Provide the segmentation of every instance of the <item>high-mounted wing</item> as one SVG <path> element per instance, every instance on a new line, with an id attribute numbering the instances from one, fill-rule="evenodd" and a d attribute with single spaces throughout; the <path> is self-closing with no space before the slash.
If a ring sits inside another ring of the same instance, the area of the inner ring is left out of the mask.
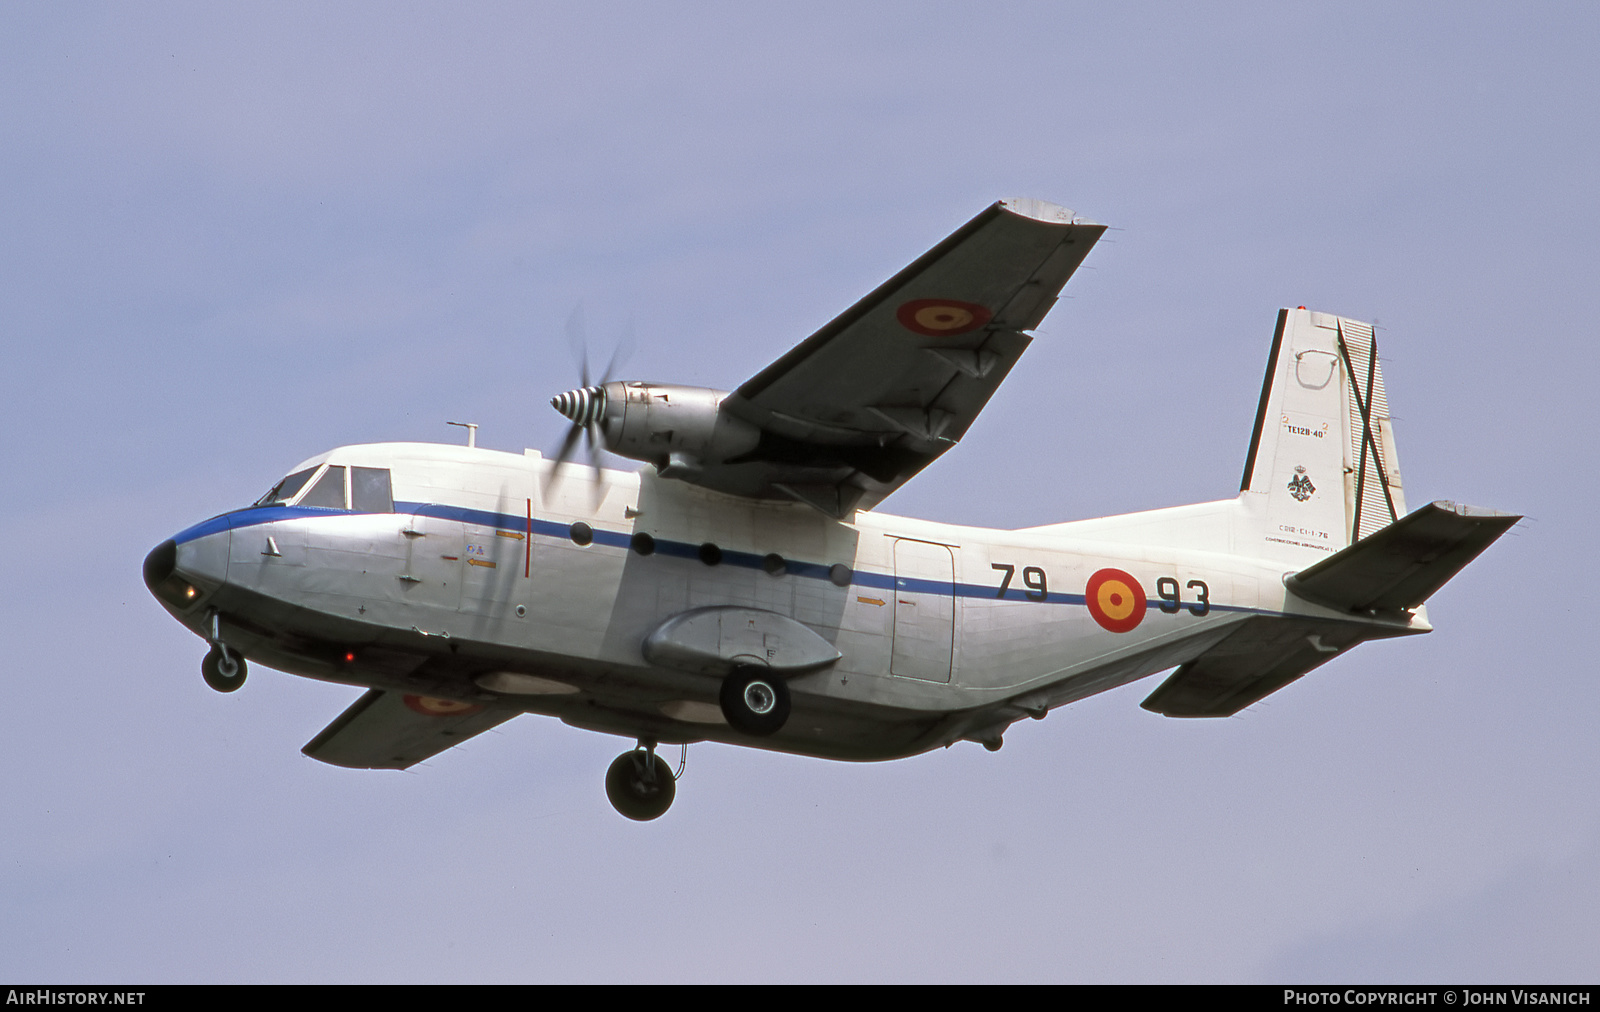
<path id="1" fill-rule="evenodd" d="M 1037 200 L 1000 200 L 728 396 L 721 409 L 761 430 L 755 450 L 726 463 L 730 488 L 750 495 L 752 485 L 805 501 L 835 516 L 876 504 L 960 439 L 1032 339 L 1025 332 L 1038 326 L 1106 226 L 1078 222 L 1071 210 Z M 718 476 L 708 471 L 700 483 L 711 484 Z"/>
<path id="2" fill-rule="evenodd" d="M 424 696 L 375 689 L 369 690 L 302 749 L 305 755 L 333 765 L 361 769 L 405 769 L 520 714 L 519 710 L 487 707 Z"/>
<path id="3" fill-rule="evenodd" d="M 736 496 L 803 501 L 836 518 L 874 505 L 959 440 L 1031 341 L 1026 331 L 1037 326 L 1106 226 L 1078 222 L 1070 210 L 1040 201 L 999 201 L 732 393 L 647 382 L 603 382 L 554 397 L 551 405 L 574 423 L 562 459 L 582 429 L 598 435 L 611 452 L 654 463 L 662 474 Z"/>

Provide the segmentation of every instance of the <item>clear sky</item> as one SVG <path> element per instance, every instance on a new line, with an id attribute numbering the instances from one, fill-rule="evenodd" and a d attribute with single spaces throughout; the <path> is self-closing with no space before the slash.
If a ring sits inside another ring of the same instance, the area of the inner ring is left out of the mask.
<path id="1" fill-rule="evenodd" d="M 10 727 L 0 754 L 0 978 L 34 981 L 1593 981 L 1600 944 L 1600 700 L 1588 591 L 1596 587 L 1596 280 L 1600 17 L 1591 4 L 106 4 L 22 2 L 0 6 L 0 575 Z M 221 697 L 200 682 L 201 643 L 163 613 L 139 580 L 143 554 L 187 524 L 254 499 L 299 460 L 345 442 L 461 439 L 446 419 L 478 421 L 480 446 L 554 449 L 563 428 L 547 399 L 576 383 L 562 324 L 581 301 L 601 355 L 632 320 L 631 378 L 734 387 L 994 200 L 1042 196 L 1113 226 L 968 438 L 882 507 L 918 517 L 1011 528 L 1234 495 L 1277 308 L 1297 304 L 1377 322 L 1408 500 L 1456 499 L 1531 516 L 1433 599 L 1434 635 L 1362 648 L 1228 721 L 1172 721 L 1137 707 L 1155 682 L 1135 684 L 1015 726 L 997 755 L 971 743 L 889 765 L 838 764 L 716 745 L 693 746 L 672 812 L 647 826 L 622 820 L 603 798 L 604 768 L 628 742 L 525 716 L 404 774 L 333 769 L 298 750 L 359 693 L 256 668 L 243 692 Z"/>

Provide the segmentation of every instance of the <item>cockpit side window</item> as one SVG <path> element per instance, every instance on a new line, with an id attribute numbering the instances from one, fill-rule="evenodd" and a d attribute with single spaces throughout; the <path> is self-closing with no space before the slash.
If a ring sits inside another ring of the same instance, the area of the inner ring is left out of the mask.
<path id="1" fill-rule="evenodd" d="M 351 470 L 352 507 L 358 512 L 381 513 L 393 512 L 391 474 L 389 469 L 353 466 Z"/>
<path id="2" fill-rule="evenodd" d="M 259 507 L 279 505 L 291 499 L 298 493 L 317 470 L 316 466 L 293 473 L 279 482 L 253 505 Z"/>
<path id="3" fill-rule="evenodd" d="M 329 466 L 312 488 L 302 498 L 297 505 L 303 506 L 346 509 L 345 466 Z"/>

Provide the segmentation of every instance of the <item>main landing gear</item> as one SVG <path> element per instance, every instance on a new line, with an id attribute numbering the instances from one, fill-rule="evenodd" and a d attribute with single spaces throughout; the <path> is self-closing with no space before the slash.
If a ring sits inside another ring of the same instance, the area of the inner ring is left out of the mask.
<path id="1" fill-rule="evenodd" d="M 202 662 L 202 674 L 205 681 L 212 689 L 224 693 L 236 691 L 244 684 L 247 676 L 247 663 L 242 656 L 234 653 L 220 643 L 214 643 Z"/>
<path id="2" fill-rule="evenodd" d="M 608 798 L 619 813 L 634 821 L 651 821 L 667 812 L 675 796 L 675 778 L 671 767 L 655 753 L 654 741 L 641 740 L 640 747 L 620 755 L 609 767 L 606 777 L 606 789 Z"/>
<path id="3" fill-rule="evenodd" d="M 786 683 L 763 667 L 743 666 L 734 669 L 725 679 L 720 690 L 719 702 L 722 712 L 729 725 L 744 734 L 760 737 L 772 735 L 782 728 L 791 712 L 790 694 Z"/>
<path id="4" fill-rule="evenodd" d="M 675 795 L 675 775 L 666 761 L 656 755 L 654 740 L 641 739 L 637 748 L 621 755 L 610 765 L 606 777 L 607 798 L 621 815 L 636 821 L 651 821 L 663 815 L 671 805 Z M 790 692 L 786 683 L 762 666 L 736 667 L 723 681 L 719 696 L 720 708 L 729 726 L 744 734 L 757 737 L 771 736 L 783 727 L 791 712 Z"/>

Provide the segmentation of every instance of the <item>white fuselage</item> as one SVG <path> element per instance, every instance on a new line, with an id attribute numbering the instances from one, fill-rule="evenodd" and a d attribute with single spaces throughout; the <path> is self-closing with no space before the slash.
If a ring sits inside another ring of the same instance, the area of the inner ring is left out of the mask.
<path id="1" fill-rule="evenodd" d="M 559 715 L 573 724 L 663 741 L 735 738 L 716 712 L 716 677 L 649 664 L 640 645 L 664 620 L 697 608 L 734 606 L 782 616 L 815 631 L 839 652 L 836 663 L 789 677 L 796 715 L 765 747 L 842 758 L 889 759 L 966 738 L 995 743 L 1010 722 L 1184 663 L 1210 648 L 1249 615 L 1337 615 L 1286 594 L 1281 578 L 1304 565 L 1239 545 L 1240 516 L 1260 507 L 1249 498 L 1017 531 L 954 526 L 869 512 L 838 522 L 805 505 L 735 498 L 643 472 L 565 470 L 556 478 L 542 456 L 433 444 L 392 443 L 342 447 L 300 465 L 388 469 L 394 512 L 282 505 L 234 511 L 177 535 L 177 569 L 195 585 L 194 604 L 165 602 L 189 628 L 278 668 L 314 677 Z M 1090 580 L 1107 569 L 1133 578 L 1144 605 L 1106 591 L 1093 608 Z M 1427 630 L 1421 613 L 1402 625 L 1392 632 Z"/>

